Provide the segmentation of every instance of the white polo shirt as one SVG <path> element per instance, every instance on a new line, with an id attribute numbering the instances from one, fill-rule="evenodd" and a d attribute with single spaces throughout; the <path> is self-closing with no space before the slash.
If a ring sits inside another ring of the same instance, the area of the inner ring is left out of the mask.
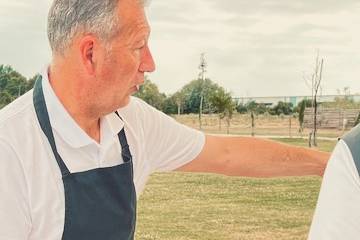
<path id="1" fill-rule="evenodd" d="M 309 235 L 309 240 L 356 240 L 360 239 L 360 181 L 359 174 L 357 170 L 351 153 L 346 143 L 342 140 L 340 140 L 334 150 L 325 171 L 319 196 Z"/>
<path id="2" fill-rule="evenodd" d="M 56 144 L 59 152 L 70 172 L 79 172 L 97 168 L 114 166 L 122 163 L 121 150 L 117 135 L 124 126 L 134 165 L 134 181 L 138 197 L 141 193 L 150 174 L 157 171 L 170 171 L 178 168 L 194 159 L 201 151 L 205 142 L 205 134 L 180 124 L 173 119 L 153 108 L 138 98 L 132 97 L 129 104 L 118 111 L 123 121 L 114 113 L 108 115 L 101 119 L 101 139 L 99 144 L 88 136 L 76 123 L 67 112 L 53 91 L 48 80 L 47 71 L 43 75 L 43 89 Z M 22 240 L 26 239 L 39 240 L 61 239 L 63 231 L 65 214 L 64 191 L 61 173 L 46 137 L 40 128 L 34 108 L 32 90 L 0 111 L 0 240 Z"/>

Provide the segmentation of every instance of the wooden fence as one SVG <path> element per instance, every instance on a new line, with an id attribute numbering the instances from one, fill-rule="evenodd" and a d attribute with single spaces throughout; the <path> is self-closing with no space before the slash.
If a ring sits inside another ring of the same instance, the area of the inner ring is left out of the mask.
<path id="1" fill-rule="evenodd" d="M 360 109 L 347 109 L 327 108 L 323 108 L 319 107 L 317 115 L 317 127 L 320 129 L 335 129 L 333 128 L 341 129 L 345 129 L 353 127 L 358 116 L 360 112 Z M 313 108 L 306 108 L 304 116 L 304 128 L 313 128 Z"/>

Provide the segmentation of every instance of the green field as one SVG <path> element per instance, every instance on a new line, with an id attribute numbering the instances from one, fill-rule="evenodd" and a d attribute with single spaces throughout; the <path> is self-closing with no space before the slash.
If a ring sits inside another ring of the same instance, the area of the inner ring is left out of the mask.
<path id="1" fill-rule="evenodd" d="M 291 138 L 281 138 L 277 139 L 271 139 L 273 140 L 289 144 L 303 147 L 307 147 L 308 145 L 308 141 L 307 139 Z M 318 143 L 318 150 L 327 152 L 331 152 L 335 146 L 337 142 L 338 141 L 331 141 L 323 140 L 319 140 Z"/>
<path id="2" fill-rule="evenodd" d="M 170 239 L 179 240 L 198 239 L 202 240 L 219 239 L 288 239 L 306 239 L 321 183 L 321 177 L 293 177 L 266 179 L 256 179 L 237 177 L 229 177 L 211 174 L 167 173 L 153 175 L 139 201 L 138 210 L 137 239 Z M 331 151 L 336 142 L 322 141 L 318 143 L 321 150 Z M 281 139 L 281 141 L 297 145 L 306 145 L 306 141 L 298 139 Z"/>

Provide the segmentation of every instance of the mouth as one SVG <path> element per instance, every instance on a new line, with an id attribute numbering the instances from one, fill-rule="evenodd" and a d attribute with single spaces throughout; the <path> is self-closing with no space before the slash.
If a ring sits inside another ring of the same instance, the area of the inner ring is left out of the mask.
<path id="1" fill-rule="evenodd" d="M 135 93 L 139 92 L 140 88 L 140 86 L 138 85 L 133 86 L 130 90 L 131 94 L 135 94 Z"/>

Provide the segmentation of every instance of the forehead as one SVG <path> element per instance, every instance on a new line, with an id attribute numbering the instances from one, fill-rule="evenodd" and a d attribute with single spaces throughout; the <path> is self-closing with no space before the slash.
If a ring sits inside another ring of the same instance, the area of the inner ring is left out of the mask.
<path id="1" fill-rule="evenodd" d="M 141 30 L 145 31 L 150 32 L 150 27 L 148 21 L 147 21 L 145 12 L 143 4 L 141 2 L 143 1 L 133 0 L 120 0 L 120 2 L 118 6 L 117 12 L 120 22 L 121 29 L 125 31 L 125 32 L 134 31 L 136 32 Z"/>
<path id="2" fill-rule="evenodd" d="M 150 27 L 146 18 L 146 13 L 145 15 L 144 7 L 141 1 L 135 0 L 120 0 L 117 11 L 118 16 L 120 20 L 121 35 L 125 38 L 148 37 L 150 33 Z"/>

